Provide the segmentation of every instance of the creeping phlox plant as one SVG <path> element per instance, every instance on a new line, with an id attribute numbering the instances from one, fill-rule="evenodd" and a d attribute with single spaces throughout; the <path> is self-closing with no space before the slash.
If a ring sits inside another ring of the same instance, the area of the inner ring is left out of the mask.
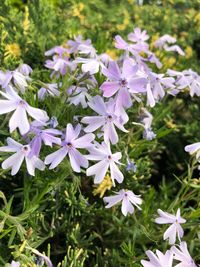
<path id="1" fill-rule="evenodd" d="M 177 71 L 169 69 L 166 73 L 158 73 L 163 64 L 150 49 L 148 42 L 149 36 L 139 28 L 135 28 L 128 36 L 128 41 L 117 35 L 115 39 L 115 47 L 121 51 L 121 55 L 117 61 L 112 60 L 108 54 L 98 54 L 90 40 L 83 40 L 80 35 L 73 40 L 69 40 L 66 45 L 54 47 L 45 53 L 48 58 L 44 64 L 51 72 L 52 83 L 37 82 L 41 85 L 33 99 L 29 97 L 29 86 L 33 81 L 31 77 L 34 72 L 29 65 L 23 64 L 13 71 L 5 70 L 0 72 L 1 95 L 0 104 L 0 115 L 6 114 L 5 124 L 8 120 L 9 132 L 13 133 L 18 129 L 21 136 L 18 143 L 14 137 L 8 137 L 6 146 L 0 147 L 1 152 L 12 153 L 1 163 L 4 170 L 11 169 L 11 175 L 17 175 L 24 161 L 29 175 L 35 176 L 35 168 L 42 172 L 45 168 L 54 169 L 67 157 L 73 171 L 78 173 L 86 171 L 86 175 L 94 177 L 94 184 L 100 184 L 109 171 L 113 187 L 118 183 L 123 185 L 124 180 L 122 154 L 118 149 L 119 137 L 117 133 L 121 131 L 128 136 L 129 132 L 126 128 L 126 124 L 130 118 L 126 112 L 137 102 L 144 104 L 139 113 L 142 114 L 140 121 L 132 122 L 133 127 L 141 127 L 143 131 L 143 137 L 150 142 L 156 135 L 152 128 L 153 115 L 148 111 L 148 107 L 152 108 L 168 94 L 174 96 L 184 92 L 189 92 L 190 96 L 200 96 L 200 76 L 192 70 Z M 163 238 L 169 240 L 171 248 L 164 253 L 156 249 L 156 254 L 151 251 L 145 251 L 149 261 L 145 260 L 140 261 L 143 267 L 193 267 L 197 266 L 192 259 L 188 251 L 186 242 L 182 241 L 183 233 L 182 225 L 187 221 L 180 215 L 180 209 L 173 215 L 158 209 L 159 217 L 154 221 L 159 224 L 171 224 L 165 232 Z M 59 126 L 59 120 L 55 117 L 49 118 L 42 101 L 48 97 L 58 99 L 63 97 L 63 92 L 60 88 L 64 88 L 64 92 L 66 96 L 66 103 L 76 106 L 80 105 L 85 110 L 87 115 L 76 116 L 73 121 L 66 123 L 65 129 Z M 134 213 L 134 206 L 141 211 L 142 197 L 125 188 L 111 195 L 103 198 L 107 209 L 121 202 L 121 211 L 124 216 Z M 184 52 L 176 43 L 176 39 L 168 35 L 164 35 L 154 42 L 154 48 L 163 49 L 169 53 L 174 52 L 184 57 Z M 196 159 L 200 164 L 200 142 L 186 146 L 185 150 L 191 154 L 196 154 Z M 126 170 L 135 172 L 137 167 L 126 154 L 127 160 Z M 45 146 L 52 147 L 52 152 L 42 159 L 40 155 L 41 149 Z M 51 261 L 36 250 L 31 252 L 43 257 L 48 266 L 52 266 Z M 68 86 L 65 75 L 70 75 L 74 82 Z M 10 266 L 19 266 L 21 264 L 13 261 Z M 101 85 L 97 81 L 96 76 L 100 77 Z M 40 109 L 34 106 L 39 102 Z M 179 245 L 175 244 L 178 239 Z"/>

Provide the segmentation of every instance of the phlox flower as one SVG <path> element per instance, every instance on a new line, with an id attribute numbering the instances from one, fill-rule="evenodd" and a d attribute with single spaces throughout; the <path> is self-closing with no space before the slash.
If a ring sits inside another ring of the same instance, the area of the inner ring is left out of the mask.
<path id="1" fill-rule="evenodd" d="M 64 56 L 63 55 L 68 53 L 69 51 L 68 49 L 62 46 L 56 46 L 54 47 L 49 50 L 45 52 L 45 56 L 51 56 L 55 54 L 59 56 L 60 57 Z"/>
<path id="2" fill-rule="evenodd" d="M 143 30 L 143 31 L 138 27 L 137 27 L 132 31 L 134 32 L 129 33 L 128 36 L 128 40 L 132 42 L 136 43 L 136 45 L 132 47 L 136 50 L 142 51 L 140 50 L 147 51 L 149 49 L 149 45 L 145 42 L 149 39 L 149 37 L 146 32 L 146 30 Z"/>
<path id="3" fill-rule="evenodd" d="M 97 55 L 95 55 L 89 58 L 87 58 L 77 57 L 74 62 L 77 63 L 82 63 L 82 64 L 81 68 L 83 73 L 89 72 L 91 75 L 97 73 L 103 68 L 104 68 L 104 63 L 102 61 L 101 57 Z"/>
<path id="4" fill-rule="evenodd" d="M 14 154 L 6 159 L 2 164 L 2 168 L 5 169 L 10 169 L 11 167 L 11 175 L 15 175 L 19 170 L 24 160 L 25 159 L 27 170 L 30 175 L 34 176 L 35 174 L 35 169 L 44 170 L 45 166 L 43 162 L 38 157 L 34 156 L 30 157 L 31 148 L 30 145 L 23 145 L 17 142 L 11 138 L 7 138 L 7 146 L 0 147 L 0 151 L 3 152 L 14 152 Z"/>
<path id="5" fill-rule="evenodd" d="M 171 52 L 177 52 L 179 55 L 184 56 L 185 54 L 185 53 L 181 48 L 180 46 L 176 45 L 170 46 L 164 45 L 164 47 L 163 47 L 166 51 Z"/>
<path id="6" fill-rule="evenodd" d="M 139 43 L 147 41 L 149 39 L 149 35 L 148 37 L 146 30 L 143 30 L 143 31 L 138 27 L 137 27 L 133 29 L 133 32 L 128 35 L 128 39 L 133 42 L 139 42 Z"/>
<path id="7" fill-rule="evenodd" d="M 200 157 L 200 142 L 197 142 L 190 145 L 188 145 L 185 147 L 185 151 L 192 155 L 192 154 L 196 154 L 196 159 L 199 159 Z"/>
<path id="8" fill-rule="evenodd" d="M 58 84 L 54 83 L 51 84 L 47 83 L 48 84 L 44 84 L 44 86 L 39 89 L 38 93 L 38 97 L 41 101 L 42 100 L 44 99 L 46 95 L 54 96 L 58 96 L 60 95 L 60 91 L 58 89 Z"/>
<path id="9" fill-rule="evenodd" d="M 141 118 L 141 123 L 139 123 L 133 122 L 134 125 L 139 125 L 143 127 L 144 128 L 143 137 L 145 139 L 149 141 L 153 140 L 156 136 L 156 135 L 153 131 L 151 125 L 152 125 L 153 117 L 151 113 L 145 108 L 141 108 L 142 113 Z"/>
<path id="10" fill-rule="evenodd" d="M 167 34 L 164 35 L 157 39 L 154 43 L 155 47 L 160 48 L 164 48 L 162 47 L 166 44 L 172 44 L 176 43 L 176 38 L 173 37 Z"/>
<path id="11" fill-rule="evenodd" d="M 177 234 L 179 241 L 183 236 L 184 232 L 181 226 L 181 224 L 185 223 L 186 221 L 185 219 L 181 217 L 180 213 L 180 209 L 178 209 L 176 215 L 170 214 L 159 209 L 157 211 L 160 216 L 161 217 L 156 218 L 155 221 L 156 223 L 161 224 L 171 224 L 171 225 L 165 232 L 163 236 L 164 240 L 169 239 L 169 244 L 174 244 L 176 240 L 176 236 Z"/>
<path id="12" fill-rule="evenodd" d="M 88 101 L 92 98 L 88 92 L 88 89 L 85 87 L 75 86 L 73 85 L 69 87 L 67 91 L 69 95 L 68 100 L 69 104 L 72 104 L 76 106 L 80 104 L 83 107 L 81 108 L 86 108 L 88 105 Z"/>
<path id="13" fill-rule="evenodd" d="M 121 211 L 124 216 L 127 216 L 128 213 L 132 214 L 134 211 L 134 206 L 135 206 L 140 210 L 142 209 L 138 206 L 142 204 L 142 200 L 140 197 L 140 195 L 135 195 L 132 191 L 123 189 L 118 192 L 115 193 L 116 195 L 108 197 L 104 197 L 103 199 L 105 203 L 107 203 L 108 204 L 104 207 L 107 208 L 109 208 L 115 205 L 120 202 L 122 202 Z"/>
<path id="14" fill-rule="evenodd" d="M 42 141 L 45 145 L 52 147 L 53 144 L 61 145 L 61 139 L 56 136 L 60 135 L 61 137 L 62 133 L 62 132 L 56 129 L 43 129 L 44 127 L 44 125 L 36 121 L 31 122 L 31 126 L 29 132 L 28 131 L 27 135 L 34 135 L 34 138 L 31 140 L 30 145 L 31 147 L 31 151 L 30 155 L 32 155 L 39 156 L 42 145 Z"/>
<path id="15" fill-rule="evenodd" d="M 77 35 L 79 36 L 75 36 L 74 39 L 75 40 L 69 40 L 67 43 L 67 44 L 70 48 L 69 51 L 70 55 L 72 53 L 78 53 L 79 49 L 80 44 L 81 45 L 85 45 L 87 46 L 91 45 L 91 41 L 90 39 L 84 40 L 83 40 L 81 35 Z"/>
<path id="16" fill-rule="evenodd" d="M 30 124 L 27 117 L 27 112 L 29 116 L 42 123 L 46 122 L 49 119 L 46 112 L 40 109 L 33 107 L 32 107 L 24 100 L 10 87 L 9 86 L 6 93 L 1 91 L 0 90 L 0 94 L 6 98 L 6 100 L 4 100 L 0 99 L 0 114 L 5 114 L 14 111 L 14 112 L 9 121 L 9 124 L 10 132 L 12 132 L 17 128 L 19 128 L 19 130 L 22 135 L 26 133 L 30 130 Z"/>
<path id="17" fill-rule="evenodd" d="M 1 84 L 2 88 L 6 90 L 9 86 L 15 86 L 23 95 L 25 92 L 27 86 L 28 88 L 28 83 L 26 82 L 31 80 L 30 77 L 23 74 L 17 69 L 13 71 L 8 70 L 8 71 L 4 72 L 6 73 L 1 72 Z"/>
<path id="18" fill-rule="evenodd" d="M 183 73 L 187 78 L 189 85 L 188 84 L 190 91 L 190 96 L 192 97 L 196 94 L 198 96 L 200 96 L 200 77 L 197 73 L 190 69 L 188 70 L 184 70 Z"/>
<path id="19" fill-rule="evenodd" d="M 141 263 L 143 267 L 172 267 L 173 259 L 173 255 L 171 251 L 169 250 L 167 250 L 165 254 L 164 254 L 158 250 L 156 250 L 156 254 L 149 250 L 147 251 L 146 252 L 147 257 L 148 255 L 149 261 L 143 260 L 141 260 Z"/>
<path id="20" fill-rule="evenodd" d="M 87 150 L 91 153 L 90 154 L 86 156 L 88 160 L 97 161 L 99 162 L 90 167 L 86 170 L 86 175 L 89 176 L 95 176 L 94 181 L 95 184 L 101 183 L 106 174 L 106 173 L 110 168 L 111 177 L 114 187 L 115 185 L 115 179 L 118 183 L 122 183 L 124 177 L 122 173 L 117 166 L 123 164 L 119 162 L 122 156 L 120 152 L 115 152 L 117 153 L 112 154 L 109 143 L 102 142 L 102 144 L 96 144 L 96 146 L 90 148 Z"/>
<path id="21" fill-rule="evenodd" d="M 130 92 L 133 93 L 138 93 L 145 92 L 146 90 L 146 78 L 142 77 L 137 74 L 138 68 L 138 67 L 134 60 L 130 58 L 126 58 L 123 63 L 122 70 L 122 72 L 120 69 L 118 65 L 115 61 L 111 61 L 109 64 L 108 68 L 104 68 L 102 71 L 105 76 L 109 79 L 109 81 L 105 81 L 101 86 L 100 88 L 103 92 L 103 96 L 106 97 L 110 97 L 116 94 L 117 92 L 116 105 L 120 110 L 120 107 L 129 108 L 132 104 L 132 103 Z"/>
<path id="22" fill-rule="evenodd" d="M 45 158 L 45 164 L 50 164 L 50 165 L 49 169 L 53 169 L 61 163 L 61 162 L 67 155 L 68 154 L 72 168 L 75 172 L 79 172 L 81 171 L 80 167 L 88 168 L 88 161 L 85 156 L 81 154 L 78 150 L 80 148 L 90 149 L 88 148 L 93 145 L 91 143 L 95 138 L 94 134 L 90 133 L 82 136 L 78 138 L 79 135 L 81 131 L 81 127 L 79 123 L 74 129 L 71 124 L 67 124 L 65 138 L 63 142 L 62 140 L 61 147 L 61 148 L 55 152 L 52 153 Z"/>
<path id="23" fill-rule="evenodd" d="M 198 96 L 200 96 L 200 77 L 197 73 L 190 69 L 189 70 L 185 70 L 181 72 L 176 71 L 169 69 L 168 69 L 167 73 L 171 76 L 176 76 L 175 84 L 178 92 L 188 87 L 189 88 L 191 97 L 192 97 L 196 94 Z"/>
<path id="24" fill-rule="evenodd" d="M 191 256 L 190 256 L 189 252 L 187 248 L 187 243 L 185 242 L 181 242 L 179 246 L 178 245 L 179 249 L 175 246 L 172 247 L 171 250 L 174 255 L 174 259 L 178 261 L 180 262 L 174 267 L 197 267 L 197 266 Z"/>
<path id="25" fill-rule="evenodd" d="M 20 262 L 12 261 L 10 265 L 10 267 L 20 267 Z"/>
<path id="26" fill-rule="evenodd" d="M 131 171 L 136 172 L 137 168 L 136 164 L 132 161 L 131 161 L 129 157 L 127 155 L 127 162 L 126 169 L 127 171 Z"/>
<path id="27" fill-rule="evenodd" d="M 158 74 L 153 72 L 149 72 L 148 78 L 149 78 L 147 86 L 147 105 L 151 106 L 149 107 L 154 107 L 156 103 L 157 102 L 165 96 L 165 90 L 169 89 L 170 90 L 174 88 L 175 88 L 174 82 L 175 84 L 175 79 L 172 77 L 164 77 L 164 74 Z"/>
<path id="28" fill-rule="evenodd" d="M 31 67 L 27 64 L 23 64 L 25 63 L 21 64 L 20 64 L 17 69 L 19 72 L 25 76 L 29 76 L 33 71 Z"/>
<path id="29" fill-rule="evenodd" d="M 52 70 L 51 77 L 55 76 L 58 77 L 61 75 L 64 76 L 67 72 L 68 71 L 72 71 L 76 69 L 76 64 L 74 62 L 70 61 L 68 57 L 67 56 L 63 57 L 62 57 L 55 55 L 54 55 L 52 59 L 53 60 L 46 60 L 45 65 L 45 67 Z"/>
<path id="30" fill-rule="evenodd" d="M 110 141 L 112 144 L 116 144 L 118 141 L 118 136 L 116 131 L 115 126 L 124 132 L 129 132 L 123 127 L 123 123 L 120 116 L 115 115 L 115 102 L 112 98 L 106 103 L 104 102 L 102 97 L 98 96 L 95 96 L 88 104 L 92 110 L 93 109 L 98 115 L 99 116 L 88 116 L 84 117 L 81 121 L 81 122 L 89 125 L 83 130 L 86 132 L 92 132 L 96 130 L 101 127 L 102 132 L 103 131 L 105 143 Z"/>

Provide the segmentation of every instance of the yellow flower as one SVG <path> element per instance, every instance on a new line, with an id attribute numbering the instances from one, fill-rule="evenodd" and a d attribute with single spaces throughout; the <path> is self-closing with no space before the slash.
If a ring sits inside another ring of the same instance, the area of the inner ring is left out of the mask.
<path id="1" fill-rule="evenodd" d="M 30 26 L 29 13 L 29 11 L 28 6 L 25 6 L 24 20 L 22 24 L 23 26 L 25 36 L 26 35 L 28 30 Z"/>
<path id="2" fill-rule="evenodd" d="M 75 4 L 72 8 L 72 16 L 77 17 L 79 18 L 81 22 L 83 22 L 85 18 L 86 17 L 82 14 L 81 13 L 83 10 L 85 6 L 83 3 L 77 3 L 79 4 Z"/>
<path id="3" fill-rule="evenodd" d="M 113 50 L 108 49 L 107 51 L 106 49 L 106 54 L 107 54 L 114 60 L 118 59 L 117 58 L 116 52 Z"/>
<path id="4" fill-rule="evenodd" d="M 11 56 L 18 57 L 20 57 L 21 53 L 21 51 L 19 45 L 16 43 L 12 43 L 14 44 L 7 44 L 5 48 L 5 52 L 4 54 L 5 58 L 7 58 Z"/>
<path id="5" fill-rule="evenodd" d="M 111 189 L 113 184 L 112 185 L 112 181 L 109 175 L 106 175 L 103 180 L 96 189 L 93 190 L 93 194 L 94 196 L 98 194 L 100 194 L 100 198 L 102 198 L 104 195 L 106 191 Z"/>
<path id="6" fill-rule="evenodd" d="M 185 55 L 186 53 L 185 58 L 187 59 L 191 58 L 193 54 L 193 51 L 191 46 L 187 46 L 185 50 Z"/>

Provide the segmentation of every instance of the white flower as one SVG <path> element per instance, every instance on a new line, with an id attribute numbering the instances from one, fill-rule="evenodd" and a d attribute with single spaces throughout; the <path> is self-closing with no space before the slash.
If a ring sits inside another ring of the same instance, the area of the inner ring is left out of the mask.
<path id="1" fill-rule="evenodd" d="M 150 261 L 142 260 L 141 263 L 143 266 L 144 267 L 172 267 L 173 258 L 173 254 L 169 250 L 164 254 L 158 250 L 156 250 L 156 254 L 155 255 L 152 251 L 148 250 L 147 252 L 146 250 L 146 255 L 147 255 Z"/>
<path id="2" fill-rule="evenodd" d="M 184 232 L 180 224 L 182 224 L 186 222 L 186 220 L 180 216 L 180 209 L 177 210 L 176 216 L 172 214 L 166 213 L 168 212 L 163 212 L 162 210 L 158 209 L 157 211 L 160 216 L 161 217 L 156 218 L 155 221 L 156 223 L 161 224 L 171 224 L 171 225 L 165 232 L 163 236 L 164 240 L 169 239 L 169 244 L 174 244 L 176 240 L 176 236 L 177 234 L 179 241 L 183 236 Z"/>
<path id="3" fill-rule="evenodd" d="M 141 205 L 142 204 L 142 200 L 140 197 L 140 195 L 135 195 L 132 191 L 123 189 L 118 192 L 114 192 L 117 194 L 115 196 L 105 197 L 103 198 L 104 202 L 108 203 L 107 206 L 104 207 L 109 208 L 113 206 L 122 201 L 122 203 L 121 210 L 124 216 L 127 216 L 128 213 L 132 214 L 134 211 L 134 205 L 140 210 L 142 209 L 137 205 Z"/>
<path id="4" fill-rule="evenodd" d="M 192 155 L 193 154 L 197 153 L 196 154 L 196 159 L 199 159 L 200 157 L 200 142 L 197 142 L 190 145 L 188 145 L 185 147 L 185 151 Z"/>
<path id="5" fill-rule="evenodd" d="M 42 123 L 46 122 L 49 119 L 46 112 L 40 109 L 32 107 L 25 101 L 10 87 L 7 89 L 7 93 L 0 91 L 0 94 L 4 96 L 7 100 L 0 100 L 0 115 L 3 114 L 9 113 L 13 111 L 14 111 L 9 121 L 9 124 L 10 132 L 12 132 L 17 128 L 19 128 L 19 130 L 22 135 L 26 133 L 30 130 L 30 124 L 27 117 L 28 112 L 29 116 Z"/>
<path id="6" fill-rule="evenodd" d="M 10 265 L 10 267 L 20 267 L 20 262 L 12 261 Z"/>
<path id="7" fill-rule="evenodd" d="M 15 175 L 19 170 L 25 158 L 28 173 L 34 176 L 35 174 L 35 168 L 39 169 L 40 170 L 44 170 L 45 168 L 45 164 L 39 158 L 35 156 L 29 157 L 29 155 L 31 151 L 30 145 L 23 145 L 17 142 L 11 138 L 7 138 L 7 142 L 8 146 L 6 146 L 0 147 L 0 151 L 5 152 L 15 152 L 13 155 L 8 158 L 2 163 L 2 167 L 3 169 L 7 169 L 11 168 L 11 175 Z"/>
<path id="8" fill-rule="evenodd" d="M 173 246 L 171 249 L 172 253 L 174 253 L 174 259 L 180 261 L 175 267 L 197 267 L 197 266 L 194 262 L 188 251 L 186 242 L 181 242 L 179 246 L 179 250 L 176 246 Z"/>
<path id="9" fill-rule="evenodd" d="M 111 177 L 114 187 L 115 185 L 115 181 L 113 180 L 117 180 L 118 183 L 122 183 L 124 177 L 120 170 L 119 169 L 116 164 L 120 165 L 123 164 L 119 162 L 122 156 L 120 152 L 119 152 L 112 154 L 109 143 L 102 142 L 102 144 L 96 144 L 96 147 L 89 148 L 88 151 L 91 153 L 85 157 L 89 160 L 98 161 L 100 161 L 87 169 L 86 174 L 88 176 L 96 175 L 95 176 L 94 183 L 96 184 L 101 183 L 106 174 L 106 173 L 109 168 L 111 173 Z"/>

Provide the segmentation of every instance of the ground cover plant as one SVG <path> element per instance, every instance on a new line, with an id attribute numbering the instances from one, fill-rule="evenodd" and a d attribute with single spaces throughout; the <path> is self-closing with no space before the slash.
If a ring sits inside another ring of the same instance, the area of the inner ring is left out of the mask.
<path id="1" fill-rule="evenodd" d="M 198 2 L 178 1 L 145 1 L 142 6 L 140 1 L 44 1 L 5 1 L 0 5 L 1 37 L 0 58 L 1 62 L 0 81 L 0 158 L 1 162 L 0 179 L 0 266 L 95 266 L 194 267 L 200 264 L 199 218 L 200 212 L 199 201 L 200 137 L 199 102 L 200 90 L 198 33 L 199 25 Z"/>

